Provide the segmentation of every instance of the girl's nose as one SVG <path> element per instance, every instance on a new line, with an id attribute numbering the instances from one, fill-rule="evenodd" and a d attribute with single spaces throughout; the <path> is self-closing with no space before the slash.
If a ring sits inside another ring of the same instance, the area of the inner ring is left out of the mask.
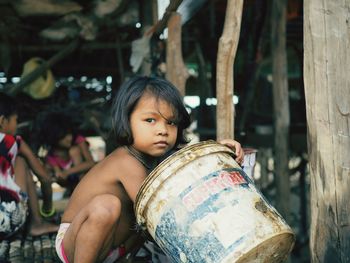
<path id="1" fill-rule="evenodd" d="M 168 131 L 167 133 L 167 128 L 165 124 L 159 124 L 157 132 L 157 135 L 167 135 Z"/>

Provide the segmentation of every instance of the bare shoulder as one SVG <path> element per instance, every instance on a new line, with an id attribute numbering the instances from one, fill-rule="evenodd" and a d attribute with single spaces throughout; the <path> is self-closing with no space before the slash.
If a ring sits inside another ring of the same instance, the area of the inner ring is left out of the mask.
<path id="1" fill-rule="evenodd" d="M 118 164 L 118 179 L 122 184 L 132 201 L 135 201 L 136 196 L 138 191 L 140 187 L 147 175 L 146 169 L 140 161 L 139 161 L 133 156 L 124 148 L 120 148 L 111 154 L 111 160 L 115 159 Z M 112 164 L 115 165 L 117 164 Z"/>
<path id="2" fill-rule="evenodd" d="M 145 170 L 144 166 L 135 158 L 129 154 L 129 153 L 125 148 L 121 147 L 119 147 L 105 158 L 103 161 L 104 165 L 107 169 L 111 169 L 115 171 L 115 172 L 118 171 L 119 176 L 134 174 L 134 173 L 139 174 L 143 174 Z"/>
<path id="3" fill-rule="evenodd" d="M 138 190 L 147 175 L 146 168 L 124 148 L 120 147 L 115 150 L 94 166 L 83 178 L 74 192 L 80 196 L 89 194 L 90 196 L 102 193 L 114 193 L 117 195 L 121 195 L 121 191 L 126 191 L 130 199 L 134 201 Z M 123 186 L 123 190 L 121 190 L 121 186 Z M 86 191 L 86 189 L 90 189 L 90 191 Z M 91 190 L 91 189 L 93 189 L 93 194 Z"/>

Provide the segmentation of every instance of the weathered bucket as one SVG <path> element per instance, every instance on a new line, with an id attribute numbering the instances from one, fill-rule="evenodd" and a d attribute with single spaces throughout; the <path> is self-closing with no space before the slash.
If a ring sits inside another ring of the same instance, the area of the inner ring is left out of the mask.
<path id="1" fill-rule="evenodd" d="M 146 228 L 155 241 L 174 262 L 217 262 L 282 262 L 291 250 L 295 239 L 291 229 L 274 208 L 270 205 L 256 188 L 251 180 L 242 170 L 232 157 L 233 152 L 227 147 L 212 141 L 206 141 L 185 147 L 163 161 L 147 178 L 143 184 L 136 198 L 135 209 L 138 224 Z"/>

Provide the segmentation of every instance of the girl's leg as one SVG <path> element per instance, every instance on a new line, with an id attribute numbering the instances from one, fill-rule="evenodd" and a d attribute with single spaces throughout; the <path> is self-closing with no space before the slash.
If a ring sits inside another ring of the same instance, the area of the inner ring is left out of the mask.
<path id="1" fill-rule="evenodd" d="M 114 238 L 114 247 L 121 246 L 119 245 L 124 245 L 127 253 L 131 251 L 133 248 L 133 241 L 135 236 L 137 236 L 136 227 L 136 221 L 133 209 L 132 208 L 132 204 L 130 201 L 129 205 L 123 206 L 122 214 L 119 221 L 116 235 Z"/>
<path id="2" fill-rule="evenodd" d="M 42 211 L 46 213 L 46 214 L 50 214 L 50 212 L 54 212 L 53 203 L 53 195 L 52 184 L 48 182 L 44 182 L 40 181 L 42 195 L 43 201 L 42 207 Z M 52 170 L 45 166 L 45 167 L 48 171 Z"/>
<path id="3" fill-rule="evenodd" d="M 41 235 L 47 233 L 55 232 L 58 230 L 58 226 L 50 223 L 45 222 L 41 217 L 39 211 L 39 203 L 32 174 L 27 166 L 26 162 L 23 158 L 19 157 L 16 159 L 15 170 L 15 180 L 18 185 L 22 184 L 21 190 L 26 192 L 28 195 L 28 201 L 30 212 L 29 221 L 30 219 L 30 225 L 29 232 L 32 236 L 36 236 Z"/>
<path id="4" fill-rule="evenodd" d="M 53 194 L 52 190 L 52 186 L 51 183 L 43 182 L 41 180 L 41 190 L 43 199 L 42 210 L 47 214 L 48 214 L 53 211 L 52 194 Z"/>
<path id="5" fill-rule="evenodd" d="M 14 171 L 15 173 L 15 181 L 16 183 L 20 188 L 23 192 L 27 193 L 27 181 L 25 169 L 26 165 L 25 160 L 21 157 L 17 157 L 16 159 Z"/>
<path id="6" fill-rule="evenodd" d="M 107 256 L 112 246 L 116 228 L 118 224 L 119 217 L 121 216 L 121 208 L 122 204 L 120 200 L 113 195 L 105 194 L 94 198 L 89 204 L 78 213 L 72 222 L 65 235 L 63 241 L 64 249 L 69 261 L 77 263 L 82 262 L 99 262 Z"/>

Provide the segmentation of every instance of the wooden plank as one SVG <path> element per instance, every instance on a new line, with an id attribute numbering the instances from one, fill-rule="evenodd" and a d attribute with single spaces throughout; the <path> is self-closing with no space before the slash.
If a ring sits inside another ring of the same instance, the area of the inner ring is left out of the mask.
<path id="1" fill-rule="evenodd" d="M 19 233 L 14 237 L 10 240 L 6 240 L 0 241 L 0 245 L 2 254 L 0 256 L 0 262 L 5 263 L 13 263 L 34 262 L 43 263 L 41 262 L 50 263 L 61 262 L 56 253 L 55 244 L 56 233 L 42 235 L 37 237 L 25 236 Z"/>

